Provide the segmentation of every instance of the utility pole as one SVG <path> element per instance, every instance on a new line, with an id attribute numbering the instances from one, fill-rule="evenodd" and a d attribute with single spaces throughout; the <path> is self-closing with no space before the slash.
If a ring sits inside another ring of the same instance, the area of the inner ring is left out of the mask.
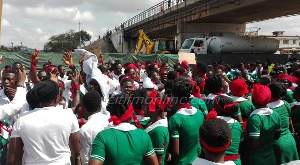
<path id="1" fill-rule="evenodd" d="M 1 28 L 2 26 L 1 27 L 2 23 L 2 12 L 3 4 L 3 0 L 0 0 L 0 44 L 1 42 Z"/>
<path id="2" fill-rule="evenodd" d="M 81 24 L 79 20 L 79 30 L 80 40 L 79 38 L 80 42 L 79 48 L 81 48 L 81 31 L 80 26 Z"/>
<path id="3" fill-rule="evenodd" d="M 11 42 L 12 46 L 12 51 L 14 51 L 13 42 Z"/>

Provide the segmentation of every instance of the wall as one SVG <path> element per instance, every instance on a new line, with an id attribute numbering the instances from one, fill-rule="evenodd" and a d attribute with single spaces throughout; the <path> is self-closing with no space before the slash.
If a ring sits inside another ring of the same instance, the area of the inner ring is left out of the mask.
<path id="1" fill-rule="evenodd" d="M 117 32 L 112 33 L 110 38 L 115 48 L 119 53 L 122 52 L 122 39 L 123 41 L 122 37 L 123 38 L 122 34 L 123 36 L 123 32 L 122 30 L 118 30 Z"/>

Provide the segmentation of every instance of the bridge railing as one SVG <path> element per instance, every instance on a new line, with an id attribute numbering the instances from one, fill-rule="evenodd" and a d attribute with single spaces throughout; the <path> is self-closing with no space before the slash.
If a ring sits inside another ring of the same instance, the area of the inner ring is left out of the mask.
<path id="1" fill-rule="evenodd" d="M 121 22 L 121 26 L 115 27 L 116 28 L 112 30 L 111 33 L 113 33 L 122 28 L 126 28 L 137 23 L 146 19 L 152 16 L 177 5 L 184 2 L 186 0 L 165 0 L 153 6 L 133 17 L 122 23 Z"/>

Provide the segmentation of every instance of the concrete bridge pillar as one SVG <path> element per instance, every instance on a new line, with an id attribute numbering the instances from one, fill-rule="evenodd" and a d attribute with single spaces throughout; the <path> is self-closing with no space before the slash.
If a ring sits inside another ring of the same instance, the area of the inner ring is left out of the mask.
<path id="1" fill-rule="evenodd" d="M 245 33 L 246 28 L 246 24 L 239 24 L 219 23 L 183 23 L 179 20 L 178 19 L 177 26 L 177 37 L 176 35 L 177 42 L 177 49 L 179 49 L 184 41 L 184 40 L 188 38 L 199 37 L 203 37 L 212 35 L 217 36 L 222 35 L 222 33 L 233 33 L 237 34 L 242 35 Z"/>

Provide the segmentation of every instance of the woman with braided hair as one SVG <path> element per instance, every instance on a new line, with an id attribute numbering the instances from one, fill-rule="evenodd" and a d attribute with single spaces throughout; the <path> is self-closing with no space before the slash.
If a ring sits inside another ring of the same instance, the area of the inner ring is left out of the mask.
<path id="1" fill-rule="evenodd" d="M 196 159 L 193 163 L 193 165 L 235 165 L 235 163 L 231 161 L 225 161 L 225 152 L 231 144 L 231 139 L 233 135 L 232 136 L 230 128 L 223 119 L 213 118 L 211 119 L 207 119 L 200 128 L 200 142 L 202 147 L 205 154 L 205 159 L 200 158 L 196 158 Z"/>
<path id="2" fill-rule="evenodd" d="M 291 108 L 288 102 L 280 99 L 282 98 L 286 95 L 287 89 L 285 85 L 279 82 L 274 82 L 269 85 L 269 87 L 271 91 L 271 101 L 267 106 L 280 115 L 280 123 L 281 127 L 280 132 L 280 138 L 276 141 L 275 141 L 273 145 L 274 151 L 276 158 L 277 164 L 284 164 L 299 159 L 295 140 L 291 133 L 289 129 L 289 119 L 291 112 Z"/>
<path id="3" fill-rule="evenodd" d="M 170 99 L 166 97 L 166 95 L 162 93 L 157 93 L 156 96 L 150 97 L 146 100 L 146 102 L 143 107 L 145 117 L 150 117 L 151 119 L 151 123 L 149 123 L 145 129 L 145 130 L 149 135 L 151 139 L 153 146 L 154 150 L 156 154 L 160 165 L 164 164 L 166 154 L 169 142 L 168 120 L 167 119 L 164 114 L 165 110 L 170 107 Z"/>
<path id="4" fill-rule="evenodd" d="M 224 160 L 227 161 L 232 161 L 237 165 L 241 165 L 241 161 L 239 157 L 239 150 L 240 142 L 242 141 L 244 132 L 242 126 L 238 121 L 234 119 L 234 115 L 238 110 L 239 106 L 238 103 L 232 101 L 232 99 L 226 96 L 220 95 L 215 98 L 214 103 L 214 109 L 217 112 L 218 116 L 217 118 L 219 118 L 225 121 L 228 125 L 231 131 L 232 135 L 232 142 L 230 146 L 226 151 Z"/>
<path id="5" fill-rule="evenodd" d="M 106 130 L 101 131 L 96 137 L 93 143 L 92 147 L 92 151 L 90 157 L 89 165 L 100 165 L 104 164 L 113 165 L 120 165 L 118 164 L 127 165 L 138 165 L 142 162 L 143 158 L 147 164 L 152 165 L 158 165 L 157 158 L 152 146 L 152 143 L 148 134 L 144 130 L 138 129 L 133 125 L 131 125 L 133 111 L 133 107 L 128 96 L 123 94 L 120 94 L 110 98 L 106 109 L 110 112 L 111 116 L 109 120 L 111 123 Z"/>
<path id="6" fill-rule="evenodd" d="M 204 117 L 201 111 L 191 106 L 189 102 L 190 98 L 190 94 L 192 89 L 191 83 L 189 79 L 179 77 L 175 81 L 174 86 L 172 92 L 172 104 L 177 107 L 176 112 L 169 120 L 169 128 L 171 140 L 172 150 L 171 148 L 172 154 L 173 164 L 179 165 L 183 165 L 190 164 L 195 160 L 198 155 L 200 155 L 201 149 L 199 142 L 199 133 L 198 131 L 203 122 Z"/>

